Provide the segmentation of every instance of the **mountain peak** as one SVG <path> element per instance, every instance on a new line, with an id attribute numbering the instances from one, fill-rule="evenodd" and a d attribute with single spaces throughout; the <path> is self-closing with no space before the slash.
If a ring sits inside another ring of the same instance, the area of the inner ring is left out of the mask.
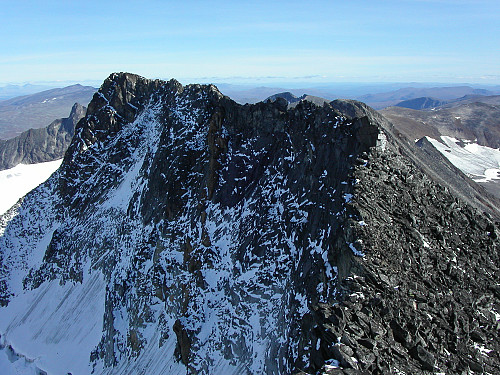
<path id="1" fill-rule="evenodd" d="M 0 313 L 1 336 L 14 345 L 25 339 L 55 373 L 169 373 L 282 374 L 327 371 L 333 366 L 370 373 L 420 373 L 435 368 L 447 373 L 459 373 L 471 366 L 495 373 L 494 359 L 484 358 L 478 366 L 474 338 L 486 343 L 497 359 L 500 346 L 489 311 L 496 301 L 490 289 L 498 254 L 497 226 L 453 193 L 444 173 L 431 173 L 438 163 L 402 136 L 374 110 L 360 102 L 339 100 L 318 105 L 304 99 L 291 108 L 282 100 L 240 106 L 211 85 L 181 85 L 176 81 L 150 80 L 123 72 L 110 75 L 95 95 L 85 118 L 81 120 L 61 168 L 44 184 L 24 198 L 14 215 L 0 221 Z M 465 345 L 456 345 L 456 336 L 466 340 Z M 477 333 L 469 335 L 471 321 Z M 71 345 L 70 355 L 60 348 Z M 479 272 L 461 272 L 468 267 Z"/>
<path id="2" fill-rule="evenodd" d="M 282 92 L 270 96 L 264 101 L 274 101 L 279 98 L 283 98 L 284 99 L 289 103 L 294 103 L 298 101 L 300 101 L 301 98 L 299 98 L 290 92 Z"/>

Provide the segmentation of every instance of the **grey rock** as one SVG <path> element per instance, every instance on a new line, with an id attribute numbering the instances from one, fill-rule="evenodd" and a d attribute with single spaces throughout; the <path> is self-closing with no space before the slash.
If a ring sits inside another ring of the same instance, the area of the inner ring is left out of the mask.
<path id="1" fill-rule="evenodd" d="M 344 368 L 351 368 L 357 370 L 358 366 L 357 360 L 356 362 L 353 357 L 354 353 L 352 349 L 348 346 L 342 344 L 333 346 L 333 354 L 335 359 L 339 361 L 341 366 Z"/>
<path id="2" fill-rule="evenodd" d="M 425 370 L 432 371 L 434 368 L 435 360 L 432 354 L 427 351 L 426 349 L 419 345 L 417 345 L 411 350 L 410 351 L 410 355 L 421 363 L 423 369 Z"/>

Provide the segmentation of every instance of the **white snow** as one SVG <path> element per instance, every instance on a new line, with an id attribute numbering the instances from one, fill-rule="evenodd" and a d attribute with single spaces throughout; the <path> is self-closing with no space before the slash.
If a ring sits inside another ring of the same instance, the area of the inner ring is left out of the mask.
<path id="1" fill-rule="evenodd" d="M 0 215 L 4 214 L 12 206 L 22 197 L 47 179 L 54 171 L 58 169 L 63 159 L 59 160 L 36 164 L 20 164 L 10 169 L 6 170 L 0 171 Z"/>
<path id="2" fill-rule="evenodd" d="M 97 271 L 85 276 L 86 280 L 83 284 L 69 282 L 61 286 L 58 280 L 49 281 L 44 283 L 37 289 L 27 291 L 13 299 L 7 307 L 0 309 L 0 330 L 3 339 L 10 343 L 15 352 L 33 360 L 33 365 L 51 374 L 65 374 L 69 372 L 76 374 L 83 374 L 90 373 L 91 369 L 89 365 L 91 352 L 99 342 L 102 334 L 104 309 L 105 283 L 101 273 Z M 31 364 L 20 366 L 23 371 L 32 369 Z"/>
<path id="3" fill-rule="evenodd" d="M 355 247 L 353 243 L 347 243 L 347 244 L 354 254 L 355 255 L 360 257 L 364 257 L 364 253 L 360 251 Z"/>
<path id="4" fill-rule="evenodd" d="M 325 362 L 325 370 L 333 370 L 339 368 L 340 368 L 340 363 L 339 361 L 334 359 L 330 359 Z"/>
<path id="5" fill-rule="evenodd" d="M 491 311 L 495 316 L 495 318 L 497 322 L 500 321 L 500 314 L 494 310 L 491 310 Z"/>
<path id="6" fill-rule="evenodd" d="M 8 352 L 7 348 L 0 348 L 0 367 L 2 375 L 39 375 L 40 371 L 33 362 L 23 357 L 17 357 L 15 354 L 13 355 Z"/>
<path id="7" fill-rule="evenodd" d="M 46 99 L 41 102 L 42 104 L 44 103 L 48 103 L 58 99 L 57 97 L 53 97 L 55 98 L 47 99 Z"/>
<path id="8" fill-rule="evenodd" d="M 353 194 L 347 193 L 345 193 L 343 197 L 344 197 L 346 203 L 348 203 L 352 200 L 353 196 Z"/>
<path id="9" fill-rule="evenodd" d="M 474 343 L 474 348 L 476 348 L 481 354 L 486 356 L 487 355 L 493 350 L 488 349 L 481 345 L 477 343 Z"/>
<path id="10" fill-rule="evenodd" d="M 486 182 L 500 179 L 500 150 L 480 145 L 467 140 L 460 140 L 450 137 L 442 136 L 440 141 L 427 137 L 427 140 L 433 144 L 449 161 L 466 174 L 477 182 Z"/>

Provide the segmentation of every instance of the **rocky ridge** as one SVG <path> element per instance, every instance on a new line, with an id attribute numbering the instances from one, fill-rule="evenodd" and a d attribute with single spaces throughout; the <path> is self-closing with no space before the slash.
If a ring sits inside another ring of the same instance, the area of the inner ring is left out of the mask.
<path id="1" fill-rule="evenodd" d="M 315 310 L 322 320 L 319 330 L 322 334 L 320 348 L 322 357 L 334 358 L 343 369 L 336 369 L 326 366 L 325 374 L 371 373 L 411 374 L 428 373 L 462 374 L 477 373 L 495 374 L 500 370 L 499 345 L 499 286 L 497 281 L 500 275 L 497 225 L 457 199 L 444 187 L 437 185 L 417 168 L 395 152 L 385 151 L 365 156 L 369 163 L 357 167 L 353 177 L 359 181 L 354 190 L 355 197 L 348 208 L 355 245 L 366 256 L 356 259 L 358 265 L 352 274 L 342 282 L 343 301 L 336 305 L 316 305 Z"/>
<path id="2" fill-rule="evenodd" d="M 384 118 L 360 102 L 339 100 L 319 106 L 304 100 L 291 109 L 285 100 L 241 106 L 220 94 L 214 86 L 181 85 L 176 81 L 149 80 L 121 72 L 110 76 L 90 103 L 86 117 L 79 123 L 60 170 L 3 218 L 0 245 L 0 288 L 2 304 L 2 336 L 14 343 L 19 322 L 8 311 L 22 295 L 74 285 L 89 288 L 103 284 L 102 334 L 87 354 L 94 373 L 117 374 L 134 372 L 203 373 L 369 373 L 496 372 L 498 368 L 498 248 L 498 205 L 490 200 L 477 201 L 473 194 L 447 182 L 447 169 L 437 172 L 427 153 L 399 134 Z M 32 304 L 25 307 L 30 311 L 45 311 Z"/>
<path id="3" fill-rule="evenodd" d="M 9 169 L 21 163 L 26 164 L 33 164 L 61 159 L 64 155 L 71 142 L 77 122 L 85 116 L 86 108 L 76 102 L 72 108 L 69 117 L 53 121 L 51 124 L 44 128 L 34 129 L 27 130 L 18 136 L 7 140 L 0 140 L 0 170 Z"/>

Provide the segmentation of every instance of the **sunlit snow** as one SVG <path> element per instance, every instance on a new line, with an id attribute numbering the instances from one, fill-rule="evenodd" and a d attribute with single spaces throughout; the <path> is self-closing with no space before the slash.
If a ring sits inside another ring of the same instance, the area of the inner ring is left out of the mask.
<path id="1" fill-rule="evenodd" d="M 432 143 L 434 147 L 440 151 L 449 161 L 477 182 L 487 182 L 496 179 L 500 179 L 500 150 L 480 145 L 464 140 L 458 140 L 452 137 L 442 136 L 440 141 L 427 137 L 427 140 Z"/>
<path id="2" fill-rule="evenodd" d="M 6 170 L 0 171 L 0 216 L 4 213 L 18 201 L 22 197 L 47 179 L 54 171 L 58 169 L 63 159 L 59 160 L 36 164 L 20 164 L 10 169 Z"/>

